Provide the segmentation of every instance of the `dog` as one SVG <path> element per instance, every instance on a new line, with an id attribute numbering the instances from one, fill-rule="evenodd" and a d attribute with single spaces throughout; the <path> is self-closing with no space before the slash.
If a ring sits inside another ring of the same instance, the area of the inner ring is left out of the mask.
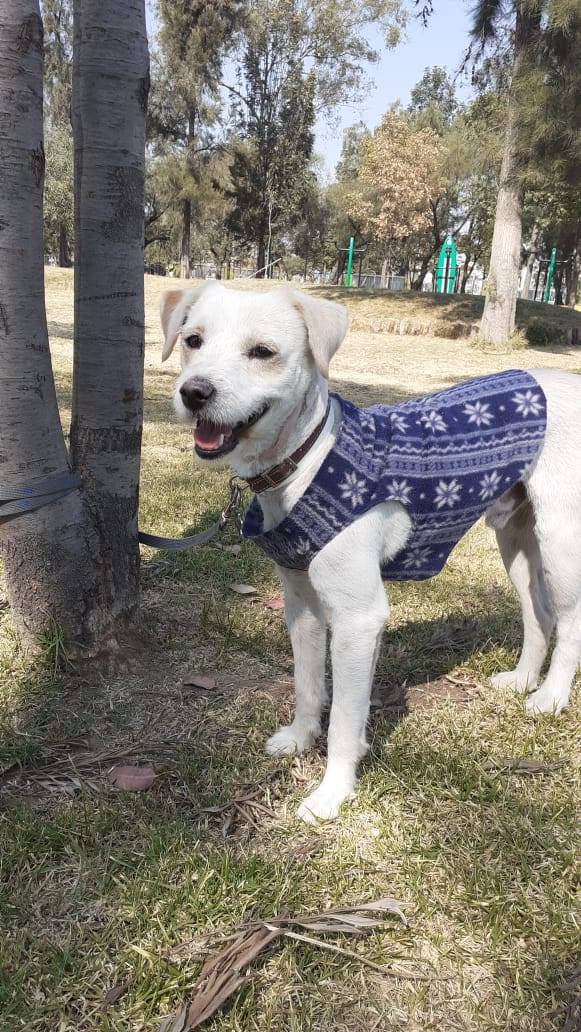
<path id="1" fill-rule="evenodd" d="M 321 732 L 321 715 L 326 702 L 324 677 L 328 629 L 333 675 L 327 766 L 321 783 L 301 804 L 297 814 L 306 821 L 336 818 L 342 803 L 355 793 L 357 766 L 366 750 L 366 731 L 372 680 L 389 607 L 382 577 L 398 567 L 398 557 L 405 555 L 409 577 L 432 576 L 432 549 L 422 546 L 428 502 L 417 502 L 417 513 L 410 512 L 410 494 L 420 486 L 423 460 L 417 441 L 426 441 L 429 482 L 439 568 L 463 530 L 462 520 L 487 512 L 487 521 L 495 530 L 502 558 L 521 603 L 524 639 L 516 669 L 495 675 L 493 684 L 529 694 L 525 704 L 530 713 L 560 713 L 567 705 L 581 654 L 581 376 L 549 369 L 500 375 L 488 385 L 494 402 L 480 400 L 481 382 L 471 381 L 440 396 L 394 408 L 392 447 L 378 443 L 378 426 L 393 415 L 390 409 L 358 410 L 328 392 L 329 365 L 348 329 L 346 307 L 287 286 L 268 292 L 235 291 L 212 281 L 196 289 L 167 291 L 161 305 L 165 361 L 181 338 L 181 372 L 175 385 L 174 406 L 179 419 L 193 426 L 194 450 L 205 466 L 225 463 L 257 491 L 244 531 L 274 555 L 284 591 L 285 615 L 293 650 L 296 699 L 295 719 L 268 739 L 266 750 L 275 757 L 309 750 Z M 490 448 L 504 449 L 503 436 L 493 436 L 493 414 L 508 421 L 505 466 L 481 475 L 470 466 Z M 458 454 L 446 436 L 445 421 L 464 420 Z M 473 499 L 458 522 L 452 512 L 461 492 Z M 398 476 L 392 468 L 388 482 L 377 467 L 394 453 Z M 540 675 L 554 629 L 556 640 L 548 672 L 541 683 Z M 408 423 L 414 428 L 411 452 L 405 442 Z M 417 483 L 406 475 L 415 462 L 420 474 Z M 471 475 L 450 475 L 448 465 Z M 281 528 L 292 528 L 281 544 Z M 328 497 L 329 521 L 323 502 Z"/>

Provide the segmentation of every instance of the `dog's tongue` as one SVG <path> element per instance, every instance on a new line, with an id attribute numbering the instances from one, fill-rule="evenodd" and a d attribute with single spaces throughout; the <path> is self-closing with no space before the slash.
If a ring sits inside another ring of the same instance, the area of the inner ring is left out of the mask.
<path id="1" fill-rule="evenodd" d="M 193 434 L 195 443 L 205 450 L 218 450 L 223 444 L 225 438 L 231 436 L 232 431 L 231 427 L 223 426 L 201 421 L 194 429 Z"/>

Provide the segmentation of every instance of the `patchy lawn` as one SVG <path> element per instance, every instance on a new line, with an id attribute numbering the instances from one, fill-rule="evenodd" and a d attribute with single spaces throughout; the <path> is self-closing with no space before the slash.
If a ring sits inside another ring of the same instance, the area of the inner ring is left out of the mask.
<path id="1" fill-rule="evenodd" d="M 20 655 L 0 596 L 0 803 L 0 1029 L 4 1032 L 139 1032 L 151 1032 L 188 997 L 206 947 L 190 941 L 211 930 L 278 913 L 311 912 L 388 895 L 400 900 L 411 927 L 392 925 L 361 942 L 338 943 L 376 963 L 427 976 L 426 982 L 384 976 L 346 957 L 288 940 L 255 965 L 256 975 L 206 1027 L 221 1032 L 405 1029 L 416 1032 L 549 1032 L 574 1027 L 575 990 L 560 989 L 579 964 L 581 915 L 576 890 L 579 874 L 580 692 L 563 717 L 532 720 L 514 695 L 491 690 L 488 675 L 512 662 L 520 638 L 519 611 L 488 531 L 479 525 L 456 550 L 444 574 L 426 584 L 392 586 L 393 619 L 386 633 L 373 696 L 369 754 L 364 763 L 359 794 L 338 823 L 307 829 L 293 817 L 299 800 L 322 774 L 325 751 L 282 763 L 263 754 L 264 740 L 292 710 L 291 657 L 281 614 L 263 603 L 278 592 L 271 566 L 251 545 L 234 552 L 215 547 L 177 556 L 143 551 L 143 614 L 151 646 L 139 670 L 109 681 L 96 672 L 80 683 L 43 665 L 31 669 Z M 481 353 L 463 340 L 399 336 L 354 329 L 333 364 L 334 386 L 359 403 L 402 398 L 500 368 L 549 365 L 581 372 L 580 349 L 530 349 L 517 355 Z M 193 469 L 187 431 L 175 425 L 168 399 L 176 366 L 161 368 L 157 305 L 168 280 L 147 277 L 146 399 L 141 522 L 144 529 L 172 534 L 213 521 L 223 502 L 227 476 Z M 48 269 L 48 315 L 58 385 L 66 421 L 71 388 L 72 276 Z M 123 760 L 153 764 L 159 775 L 151 791 L 139 795 L 114 791 L 105 771 Z M 349 305 L 398 305 L 402 297 L 349 295 Z M 230 590 L 235 581 L 256 586 L 257 599 L 241 597 Z M 514 770 L 519 760 L 538 760 L 537 773 Z M 212 677 L 205 689 L 184 683 L 202 674 Z M 104 1008 L 105 993 L 118 987 L 119 999 Z M 412 299 L 434 305 L 431 294 Z M 231 530 L 222 543 L 236 544 Z"/>

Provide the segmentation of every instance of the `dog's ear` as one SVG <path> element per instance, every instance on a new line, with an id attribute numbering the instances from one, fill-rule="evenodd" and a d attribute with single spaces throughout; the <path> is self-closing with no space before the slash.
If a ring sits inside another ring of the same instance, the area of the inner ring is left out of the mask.
<path id="1" fill-rule="evenodd" d="M 348 328 L 348 315 L 347 308 L 343 305 L 324 299 L 313 297 L 303 291 L 290 288 L 292 304 L 302 316 L 306 327 L 309 346 L 316 364 L 321 373 L 327 378 L 331 360 L 345 336 Z"/>
<path id="2" fill-rule="evenodd" d="M 185 289 L 171 289 L 164 293 L 161 300 L 160 310 L 161 322 L 164 335 L 164 343 L 162 353 L 162 362 L 166 360 L 172 352 L 181 329 L 186 312 L 193 302 L 196 291 Z"/>
<path id="3" fill-rule="evenodd" d="M 161 322 L 164 335 L 164 343 L 162 353 L 162 362 L 166 360 L 172 352 L 182 327 L 189 308 L 196 302 L 207 289 L 219 289 L 219 284 L 211 280 L 194 289 L 170 289 L 163 294 L 160 307 Z"/>

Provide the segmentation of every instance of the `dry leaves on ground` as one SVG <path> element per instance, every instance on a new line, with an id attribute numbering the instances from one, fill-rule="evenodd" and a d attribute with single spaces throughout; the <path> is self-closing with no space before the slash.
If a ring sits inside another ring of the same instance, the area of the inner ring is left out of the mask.
<path id="1" fill-rule="evenodd" d="M 216 690 L 218 682 L 216 677 L 211 674 L 200 674 L 192 673 L 185 676 L 182 681 L 183 687 L 190 688 L 190 687 L 208 691 Z"/>
<path id="2" fill-rule="evenodd" d="M 252 963 L 277 939 L 287 938 L 334 952 L 370 968 L 381 975 L 403 979 L 430 980 L 424 975 L 374 963 L 361 954 L 348 950 L 322 939 L 321 935 L 340 935 L 361 936 L 381 927 L 390 917 L 395 917 L 406 927 L 407 921 L 399 903 L 389 896 L 374 901 L 323 912 L 317 915 L 277 916 L 271 919 L 258 921 L 243 927 L 233 934 L 225 946 L 206 960 L 189 1001 L 176 1012 L 163 1020 L 159 1032 L 186 1032 L 199 1026 L 219 1010 L 227 999 L 252 976 Z"/>
<path id="3" fill-rule="evenodd" d="M 110 784 L 115 788 L 122 791 L 138 792 L 145 791 L 152 787 L 156 779 L 156 774 L 154 768 L 150 765 L 137 766 L 131 765 L 116 765 L 110 769 L 107 775 Z"/>
<path id="4" fill-rule="evenodd" d="M 492 759 L 484 761 L 483 768 L 488 771 L 503 773 L 511 773 L 527 775 L 550 773 L 558 769 L 562 765 L 558 762 L 548 762 L 535 759 L 510 757 L 506 758 Z"/>

